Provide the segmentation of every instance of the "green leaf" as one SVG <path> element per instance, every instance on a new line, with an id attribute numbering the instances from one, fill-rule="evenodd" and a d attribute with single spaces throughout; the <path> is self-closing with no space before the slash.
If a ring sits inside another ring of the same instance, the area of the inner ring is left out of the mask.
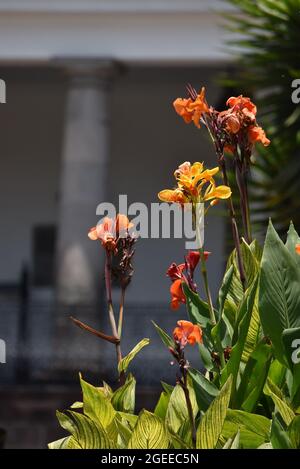
<path id="1" fill-rule="evenodd" d="M 233 438 L 229 438 L 225 444 L 222 449 L 239 449 L 240 445 L 240 432 L 238 429 L 238 431 L 234 437 Z"/>
<path id="2" fill-rule="evenodd" d="M 287 236 L 286 246 L 292 256 L 294 256 L 296 261 L 300 267 L 300 256 L 295 256 L 295 251 L 297 243 L 298 244 L 300 244 L 300 238 L 296 230 L 295 229 L 294 225 L 291 221 Z"/>
<path id="3" fill-rule="evenodd" d="M 288 435 L 294 449 L 300 449 L 300 415 L 296 416 L 295 416 L 288 429 Z"/>
<path id="4" fill-rule="evenodd" d="M 224 277 L 219 293 L 218 301 L 219 309 L 219 318 L 220 318 L 224 309 L 225 301 L 226 301 L 230 286 L 232 282 L 234 272 L 234 268 L 232 264 L 227 271 L 225 273 Z"/>
<path id="5" fill-rule="evenodd" d="M 194 292 L 185 284 L 183 284 L 183 289 L 186 299 L 186 304 L 189 317 L 190 321 L 201 326 L 201 327 L 206 328 L 210 323 L 210 314 L 208 304 L 201 299 L 198 294 Z"/>
<path id="6" fill-rule="evenodd" d="M 275 414 L 273 417 L 271 431 L 271 443 L 273 448 L 276 449 L 290 449 L 292 448 L 292 444 L 289 438 L 287 431 L 285 431 Z"/>
<path id="7" fill-rule="evenodd" d="M 82 449 L 107 449 L 111 448 L 111 443 L 106 432 L 100 422 L 97 423 L 88 417 L 77 412 L 69 411 L 65 415 L 57 411 L 57 417 L 62 427 L 71 433 L 73 438 L 70 439 L 68 443 L 68 447 L 79 447 Z"/>
<path id="8" fill-rule="evenodd" d="M 215 448 L 222 430 L 226 415 L 230 399 L 232 381 L 232 377 L 230 376 L 219 393 L 219 394 L 210 405 L 208 409 L 201 420 L 197 430 L 197 440 L 196 445 L 198 449 L 211 449 Z"/>
<path id="9" fill-rule="evenodd" d="M 126 380 L 125 384 L 117 389 L 113 394 L 111 399 L 111 403 L 113 407 L 116 411 L 119 411 L 127 413 L 134 413 L 135 405 L 135 394 L 136 382 L 135 378 L 131 375 L 129 375 Z"/>
<path id="10" fill-rule="evenodd" d="M 160 395 L 159 399 L 155 407 L 154 414 L 164 420 L 166 416 L 168 406 L 170 398 L 170 394 L 167 393 L 163 391 Z"/>
<path id="11" fill-rule="evenodd" d="M 282 341 L 282 334 L 285 329 L 300 327 L 300 270 L 297 265 L 295 258 L 283 244 L 270 221 L 267 234 L 262 258 L 259 295 L 259 305 L 260 315 L 264 333 L 270 337 L 274 347 L 274 351 L 278 360 L 284 364 L 288 363 Z"/>
<path id="12" fill-rule="evenodd" d="M 117 438 L 118 446 L 118 447 L 123 448 L 127 448 L 129 442 L 132 435 L 132 429 L 129 428 L 128 423 L 119 413 L 117 413 L 114 421 L 117 429 L 118 435 L 118 440 Z"/>
<path id="13" fill-rule="evenodd" d="M 174 348 L 175 346 L 175 344 L 171 337 L 161 328 L 153 321 L 152 322 L 161 339 L 164 344 L 168 349 L 170 348 Z"/>
<path id="14" fill-rule="evenodd" d="M 169 446 L 169 440 L 167 432 L 164 424 L 162 420 L 157 416 L 143 409 L 138 418 L 137 423 L 134 429 L 128 445 L 128 449 L 167 449 Z"/>
<path id="15" fill-rule="evenodd" d="M 73 437 L 68 436 L 55 441 L 48 444 L 48 448 L 51 449 L 69 449 L 70 439 Z"/>
<path id="16" fill-rule="evenodd" d="M 245 342 L 250 322 L 255 299 L 257 286 L 257 279 L 249 290 L 248 288 L 243 301 L 241 305 L 239 315 L 241 319 L 240 319 L 236 335 L 238 339 L 232 349 L 230 357 L 225 367 L 222 372 L 221 379 L 222 384 L 226 381 L 231 374 L 233 378 L 232 395 L 233 399 L 235 394 L 236 388 L 236 384 L 240 366 L 243 351 L 245 346 Z"/>
<path id="17" fill-rule="evenodd" d="M 115 411 L 109 399 L 105 397 L 103 393 L 100 389 L 95 387 L 83 380 L 80 375 L 80 382 L 82 390 L 83 396 L 83 411 L 85 415 L 89 417 L 96 422 L 101 422 L 101 425 L 105 428 L 111 423 L 115 415 Z"/>
<path id="18" fill-rule="evenodd" d="M 83 402 L 77 401 L 73 403 L 70 407 L 72 409 L 82 409 L 83 407 Z"/>
<path id="19" fill-rule="evenodd" d="M 249 327 L 247 332 L 247 336 L 246 336 L 244 349 L 242 355 L 242 360 L 245 364 L 247 362 L 251 354 L 255 349 L 262 335 L 258 303 L 258 288 L 257 291 L 254 303 L 251 317 Z"/>
<path id="20" fill-rule="evenodd" d="M 263 416 L 238 410 L 234 410 L 228 409 L 225 422 L 222 430 L 222 434 L 220 439 L 221 443 L 226 442 L 228 438 L 232 438 L 239 430 L 240 434 L 240 446 L 243 448 L 256 448 L 269 441 L 269 437 L 271 424 L 270 420 Z"/>
<path id="21" fill-rule="evenodd" d="M 166 423 L 168 429 L 174 433 L 178 433 L 181 428 L 185 422 L 189 421 L 189 417 L 185 397 L 184 392 L 181 386 L 178 383 L 174 388 L 170 397 L 165 419 Z M 194 417 L 196 417 L 198 410 L 195 394 L 193 387 L 188 384 L 188 386 Z"/>
<path id="22" fill-rule="evenodd" d="M 243 372 L 236 396 L 235 403 L 235 408 L 241 408 L 245 411 L 250 412 L 254 412 L 262 395 L 264 386 L 268 375 L 268 373 L 272 358 L 272 353 L 271 346 L 262 341 L 250 356 Z"/>
<path id="23" fill-rule="evenodd" d="M 285 352 L 285 356 L 290 368 L 292 376 L 291 398 L 293 401 L 293 405 L 297 408 L 300 404 L 300 327 L 297 328 L 287 329 L 283 331 L 282 336 L 282 340 Z"/>
<path id="24" fill-rule="evenodd" d="M 118 365 L 118 369 L 119 373 L 126 372 L 130 363 L 134 358 L 144 347 L 150 343 L 150 341 L 148 338 L 144 338 L 132 349 L 130 353 L 121 360 Z"/>
<path id="25" fill-rule="evenodd" d="M 294 412 L 286 401 L 280 389 L 268 378 L 266 385 L 264 389 L 265 394 L 271 397 L 277 410 L 281 416 L 283 420 L 287 426 L 291 423 L 295 416 Z"/>
<path id="26" fill-rule="evenodd" d="M 206 379 L 198 370 L 191 368 L 188 371 L 192 381 L 199 410 L 206 411 L 213 400 L 217 396 L 219 392 L 218 388 L 211 382 Z"/>

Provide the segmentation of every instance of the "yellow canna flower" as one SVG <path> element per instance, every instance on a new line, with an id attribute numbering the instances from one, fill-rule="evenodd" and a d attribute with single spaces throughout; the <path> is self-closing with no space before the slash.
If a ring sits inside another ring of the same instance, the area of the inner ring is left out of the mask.
<path id="1" fill-rule="evenodd" d="M 208 201 L 211 201 L 211 205 L 215 205 L 217 203 L 217 199 L 228 199 L 231 195 L 231 189 L 228 187 L 223 185 L 217 186 L 214 180 L 214 176 L 219 172 L 219 166 L 211 169 L 205 169 L 203 163 L 199 162 L 191 163 L 187 161 L 179 166 L 174 173 L 177 184 L 177 188 L 173 189 L 166 189 L 159 192 L 158 196 L 161 201 L 166 202 L 176 202 L 182 205 L 186 203 L 196 203 Z"/>
<path id="2" fill-rule="evenodd" d="M 231 190 L 228 186 L 223 185 L 217 186 L 216 187 L 214 182 L 207 187 L 207 188 L 203 197 L 203 201 L 207 201 L 211 200 L 210 206 L 211 205 L 216 205 L 217 201 L 217 199 L 228 199 L 231 195 L 232 191 Z"/>
<path id="3" fill-rule="evenodd" d="M 188 199 L 181 190 L 177 188 L 178 189 L 170 190 L 172 189 L 167 189 L 163 190 L 158 193 L 158 197 L 161 201 L 166 202 L 170 202 L 182 204 L 187 203 L 190 201 Z"/>

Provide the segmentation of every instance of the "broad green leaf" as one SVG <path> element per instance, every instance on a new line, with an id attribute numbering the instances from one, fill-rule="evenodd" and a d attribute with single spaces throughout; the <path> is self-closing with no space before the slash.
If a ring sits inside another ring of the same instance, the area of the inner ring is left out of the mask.
<path id="1" fill-rule="evenodd" d="M 175 346 L 173 339 L 161 328 L 153 321 L 152 322 L 153 324 L 162 341 L 167 348 L 174 348 Z"/>
<path id="2" fill-rule="evenodd" d="M 263 341 L 257 345 L 256 349 L 252 352 L 242 373 L 241 379 L 235 399 L 235 408 L 241 408 L 245 411 L 250 412 L 254 412 L 262 394 L 267 377 L 272 358 L 272 350 L 270 345 Z"/>
<path id="3" fill-rule="evenodd" d="M 281 388 L 284 382 L 286 374 L 286 369 L 285 365 L 284 365 L 277 360 L 276 359 L 272 361 L 269 371 L 268 376 L 272 382 L 278 386 L 280 388 Z"/>
<path id="4" fill-rule="evenodd" d="M 227 271 L 233 266 L 233 273 L 229 288 L 228 287 L 227 299 L 232 302 L 239 307 L 243 299 L 244 295 L 243 287 L 240 279 L 240 275 L 237 262 L 236 249 L 231 254 L 228 261 L 227 266 Z M 258 270 L 259 263 L 255 256 L 256 250 L 255 245 L 251 246 L 248 245 L 245 240 L 242 240 L 241 245 L 241 251 L 243 262 L 245 272 L 247 281 L 247 288 L 251 287 L 256 278 Z"/>
<path id="5" fill-rule="evenodd" d="M 167 449 L 169 446 L 169 441 L 168 434 L 165 427 L 164 422 L 157 416 L 143 409 L 139 416 L 131 437 L 128 444 L 128 449 Z"/>
<path id="6" fill-rule="evenodd" d="M 219 392 L 218 388 L 211 382 L 207 380 L 203 374 L 196 369 L 190 368 L 188 372 L 192 380 L 194 390 L 199 410 L 206 411 L 213 400 L 217 396 Z"/>
<path id="7" fill-rule="evenodd" d="M 272 446 L 275 449 L 290 449 L 292 448 L 292 444 L 290 440 L 287 432 L 282 426 L 277 417 L 273 414 L 272 424 L 271 431 L 271 436 L 270 438 Z"/>
<path id="8" fill-rule="evenodd" d="M 48 444 L 48 448 L 51 449 L 69 449 L 69 445 L 70 439 L 73 437 L 69 436 L 68 436 L 52 442 Z"/>
<path id="9" fill-rule="evenodd" d="M 295 255 L 296 253 L 296 245 L 300 243 L 300 238 L 292 222 L 291 221 L 287 237 L 286 246 L 292 256 L 294 256 L 297 263 L 300 268 L 300 257 L 299 255 Z"/>
<path id="10" fill-rule="evenodd" d="M 189 417 L 184 392 L 181 386 L 178 383 L 174 388 L 170 398 L 167 410 L 165 419 L 166 423 L 168 429 L 174 433 L 178 433 L 179 430 L 185 422 L 189 420 Z M 193 387 L 188 385 L 191 403 L 192 405 L 194 417 L 196 417 L 198 410 L 195 394 Z"/>
<path id="11" fill-rule="evenodd" d="M 197 440 L 196 445 L 198 449 L 211 449 L 215 448 L 222 430 L 226 415 L 230 399 L 232 382 L 232 377 L 230 376 L 222 388 L 218 395 L 210 405 L 208 409 L 200 421 L 197 431 Z"/>
<path id="12" fill-rule="evenodd" d="M 263 416 L 238 410 L 234 410 L 228 409 L 225 422 L 222 430 L 222 434 L 220 439 L 221 443 L 227 442 L 228 438 L 232 438 L 239 430 L 240 434 L 240 446 L 243 448 L 257 448 L 261 445 L 269 441 L 271 422 L 270 420 Z"/>
<path id="13" fill-rule="evenodd" d="M 130 429 L 126 420 L 118 413 L 117 412 L 115 419 L 115 424 L 117 428 L 118 434 L 118 440 L 117 440 L 119 448 L 127 448 L 130 439 L 132 435 L 132 429 Z"/>
<path id="14" fill-rule="evenodd" d="M 277 410 L 281 416 L 286 425 L 289 426 L 295 416 L 294 412 L 286 401 L 280 389 L 273 383 L 268 379 L 264 389 L 265 394 L 271 397 Z"/>
<path id="15" fill-rule="evenodd" d="M 227 380 L 230 375 L 232 375 L 233 381 L 232 392 L 234 397 L 236 389 L 236 384 L 241 362 L 242 355 L 244 348 L 253 308 L 256 294 L 257 284 L 257 279 L 253 284 L 251 288 L 246 292 L 245 297 L 241 305 L 239 315 L 241 318 L 237 330 L 237 341 L 233 347 L 231 353 L 230 358 L 222 372 L 221 379 L 222 384 Z"/>
<path id="16" fill-rule="evenodd" d="M 113 394 L 111 399 L 111 403 L 113 407 L 116 411 L 119 411 L 127 413 L 133 413 L 135 408 L 135 394 L 136 382 L 135 378 L 131 375 L 129 375 L 126 380 L 125 384 L 117 389 Z"/>
<path id="17" fill-rule="evenodd" d="M 258 288 L 257 291 L 253 307 L 252 313 L 248 330 L 242 355 L 242 361 L 246 363 L 248 360 L 251 354 L 255 349 L 262 334 L 261 327 L 259 312 L 258 299 Z"/>
<path id="18" fill-rule="evenodd" d="M 166 416 L 168 406 L 170 398 L 170 394 L 167 393 L 163 391 L 160 395 L 159 399 L 155 407 L 154 414 L 156 415 L 164 420 Z"/>
<path id="19" fill-rule="evenodd" d="M 295 416 L 288 429 L 288 435 L 294 449 L 300 449 L 300 415 L 296 416 Z"/>
<path id="20" fill-rule="evenodd" d="M 72 409 L 82 409 L 83 407 L 83 402 L 77 401 L 73 403 L 70 407 Z"/>
<path id="21" fill-rule="evenodd" d="M 150 341 L 148 338 L 144 338 L 132 349 L 130 353 L 121 360 L 118 365 L 118 369 L 119 373 L 126 372 L 130 363 L 134 358 L 144 347 L 150 343 Z"/>
<path id="22" fill-rule="evenodd" d="M 194 292 L 185 284 L 183 284 L 183 289 L 186 299 L 186 304 L 189 317 L 190 321 L 201 326 L 201 327 L 206 328 L 210 323 L 210 314 L 208 304 L 201 299 L 198 294 Z"/>
<path id="23" fill-rule="evenodd" d="M 173 432 L 172 430 L 168 429 L 168 432 L 169 438 L 171 441 L 171 442 L 175 449 L 190 449 L 191 447 L 190 442 L 186 443 L 178 434 Z"/>
<path id="24" fill-rule="evenodd" d="M 89 417 L 97 423 L 100 422 L 103 427 L 106 428 L 110 424 L 113 419 L 115 415 L 115 411 L 110 401 L 103 393 L 100 389 L 93 386 L 85 381 L 80 377 L 80 382 L 82 390 L 83 396 L 83 411 L 85 415 Z"/>
<path id="25" fill-rule="evenodd" d="M 230 286 L 231 285 L 234 272 L 234 268 L 232 264 L 227 271 L 225 273 L 224 277 L 219 293 L 218 300 L 218 304 L 219 312 L 218 317 L 220 318 L 222 314 L 229 290 Z"/>
<path id="26" fill-rule="evenodd" d="M 240 432 L 238 429 L 238 431 L 234 437 L 233 438 L 229 438 L 225 444 L 222 449 L 239 449 L 240 445 Z"/>
<path id="27" fill-rule="evenodd" d="M 266 238 L 261 265 L 261 269 L 259 295 L 259 310 L 264 333 L 270 337 L 274 347 L 275 357 L 285 365 L 287 362 L 284 347 L 282 341 L 282 334 L 285 329 L 300 327 L 300 270 L 295 259 L 296 253 L 293 257 L 287 247 L 283 244 L 270 221 Z"/>
<path id="28" fill-rule="evenodd" d="M 88 417 L 77 412 L 70 411 L 66 414 L 64 414 L 57 412 L 57 416 L 61 426 L 72 434 L 72 439 L 67 443 L 69 448 L 71 440 L 75 439 L 75 446 L 84 449 L 107 449 L 111 448 L 111 443 L 107 434 L 100 422 L 97 423 Z"/>

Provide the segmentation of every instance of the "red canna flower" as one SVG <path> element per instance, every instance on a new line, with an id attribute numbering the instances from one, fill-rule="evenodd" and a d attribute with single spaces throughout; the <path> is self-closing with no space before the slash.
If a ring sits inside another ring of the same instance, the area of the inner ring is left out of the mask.
<path id="1" fill-rule="evenodd" d="M 170 288 L 171 298 L 171 308 L 176 311 L 179 307 L 181 303 L 182 304 L 186 303 L 186 299 L 182 288 L 182 280 L 180 279 L 176 279 L 172 284 Z"/>
<path id="2" fill-rule="evenodd" d="M 186 257 L 186 263 L 187 263 L 192 274 L 194 274 L 193 273 L 199 262 L 200 258 L 200 252 L 198 251 L 189 251 L 188 255 Z M 208 258 L 211 253 L 207 251 L 204 251 L 204 259 L 206 262 Z"/>
<path id="3" fill-rule="evenodd" d="M 295 249 L 297 254 L 300 255 L 300 244 L 296 244 L 296 245 Z"/>
<path id="4" fill-rule="evenodd" d="M 190 251 L 185 257 L 185 263 L 180 264 L 172 263 L 165 274 L 171 279 L 172 283 L 170 288 L 171 300 L 171 309 L 176 310 L 181 304 L 186 302 L 185 296 L 183 291 L 182 284 L 185 283 L 191 290 L 196 291 L 196 285 L 193 280 L 194 271 L 198 264 L 200 259 L 200 255 L 199 251 Z M 205 262 L 211 253 L 205 250 L 204 255 Z"/>
<path id="5" fill-rule="evenodd" d="M 166 273 L 167 276 L 170 277 L 171 280 L 174 281 L 178 279 L 182 279 L 183 277 L 183 271 L 185 268 L 185 264 L 181 264 L 177 265 L 176 263 L 172 263 L 168 269 Z"/>
<path id="6" fill-rule="evenodd" d="M 175 342 L 179 343 L 182 348 L 188 344 L 193 345 L 196 343 L 202 343 L 202 330 L 199 326 L 192 323 L 184 320 L 177 321 L 177 327 L 173 330 L 173 335 Z"/>

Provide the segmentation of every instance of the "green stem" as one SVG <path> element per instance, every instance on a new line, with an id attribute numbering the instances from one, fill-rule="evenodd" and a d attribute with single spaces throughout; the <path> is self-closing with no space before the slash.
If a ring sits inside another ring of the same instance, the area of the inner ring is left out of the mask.
<path id="1" fill-rule="evenodd" d="M 196 212 L 197 208 L 197 204 L 193 206 L 193 222 L 194 228 L 196 232 L 196 241 L 199 248 L 200 257 L 201 265 L 201 271 L 204 283 L 205 290 L 208 304 L 211 323 L 213 326 L 216 325 L 216 321 L 213 304 L 209 286 L 208 279 L 206 264 L 205 259 L 204 249 L 200 231 L 199 220 L 197 220 Z"/>

